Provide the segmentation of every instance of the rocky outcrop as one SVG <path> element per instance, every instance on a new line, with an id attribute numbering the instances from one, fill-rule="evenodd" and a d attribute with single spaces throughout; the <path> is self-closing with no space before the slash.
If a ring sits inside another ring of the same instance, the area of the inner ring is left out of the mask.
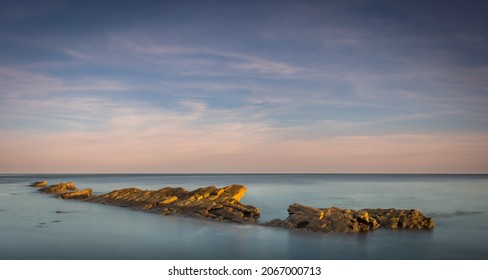
<path id="1" fill-rule="evenodd" d="M 36 187 L 41 187 L 43 188 L 47 186 L 47 181 L 45 180 L 41 181 L 38 181 L 31 184 L 31 186 Z"/>
<path id="2" fill-rule="evenodd" d="M 64 182 L 59 184 L 51 185 L 38 190 L 43 193 L 52 194 L 56 194 L 55 198 L 70 199 L 86 199 L 94 195 L 93 194 L 91 189 L 85 189 L 80 191 L 73 182 Z M 31 185 L 36 187 L 37 182 Z M 43 181 L 47 185 L 47 181 Z"/>
<path id="3" fill-rule="evenodd" d="M 386 209 L 364 209 L 360 210 L 342 209 L 337 207 L 325 208 L 315 208 L 294 203 L 288 207 L 289 217 L 285 220 L 276 219 L 263 224 L 267 226 L 282 227 L 292 229 L 302 229 L 310 231 L 331 232 L 364 232 L 379 229 L 377 228 L 394 229 L 434 229 L 434 220 L 427 217 L 419 211 L 414 209 L 410 210 Z"/>
<path id="4" fill-rule="evenodd" d="M 241 185 L 232 185 L 221 188 L 213 186 L 201 188 L 191 191 L 181 188 L 174 188 L 168 187 L 157 190 L 143 190 L 136 188 L 127 188 L 113 191 L 109 193 L 94 196 L 91 189 L 78 190 L 72 182 L 42 187 L 39 191 L 56 195 L 55 197 L 63 199 L 77 199 L 89 202 L 118 206 L 165 215 L 182 215 L 221 221 L 227 221 L 239 223 L 255 223 L 260 216 L 260 211 L 257 207 L 242 204 L 240 200 L 246 193 L 246 187 Z M 434 221 L 417 210 L 379 209 L 364 209 L 360 210 L 342 209 L 337 207 L 323 208 L 315 208 L 294 203 L 288 207 L 289 216 L 286 220 L 276 219 L 260 225 L 322 232 L 365 232 L 381 228 L 390 229 L 434 229 Z M 34 182 L 32 186 L 47 185 L 47 181 Z"/>
<path id="5" fill-rule="evenodd" d="M 78 188 L 76 188 L 74 183 L 72 182 L 67 183 L 63 182 L 64 183 L 61 183 L 53 185 L 38 190 L 44 193 L 53 194 L 63 194 L 69 192 L 75 191 L 79 191 Z"/>
<path id="6" fill-rule="evenodd" d="M 241 204 L 240 200 L 245 194 L 247 190 L 245 186 L 239 185 L 232 185 L 222 188 L 218 188 L 214 186 L 206 187 L 191 191 L 181 188 L 174 188 L 168 187 L 157 190 L 143 190 L 136 188 L 127 188 L 113 191 L 109 193 L 100 195 L 94 195 L 91 189 L 78 190 L 72 181 L 68 183 L 61 183 L 43 188 L 38 191 L 45 193 L 52 194 L 56 194 L 55 198 L 68 199 L 77 199 L 89 202 L 132 208 L 132 209 L 151 212 L 166 215 L 183 215 L 220 221 L 229 221 L 239 223 L 255 223 L 260 215 L 259 209 L 253 206 Z"/>
<path id="7" fill-rule="evenodd" d="M 92 189 L 83 189 L 85 190 L 78 191 L 68 192 L 55 196 L 56 198 L 69 199 L 86 199 L 93 196 Z"/>
<path id="8" fill-rule="evenodd" d="M 218 188 L 213 186 L 202 188 L 192 191 L 188 191 L 182 188 L 163 188 L 159 190 L 143 190 L 135 188 L 129 188 L 113 191 L 103 195 L 99 195 L 86 199 L 86 201 L 125 207 L 166 215 L 184 215 L 215 220 L 222 221 L 229 221 L 239 223 L 255 223 L 260 215 L 259 209 L 250 205 L 245 205 L 240 202 L 246 191 L 246 187 L 239 185 L 231 185 L 223 188 Z"/>

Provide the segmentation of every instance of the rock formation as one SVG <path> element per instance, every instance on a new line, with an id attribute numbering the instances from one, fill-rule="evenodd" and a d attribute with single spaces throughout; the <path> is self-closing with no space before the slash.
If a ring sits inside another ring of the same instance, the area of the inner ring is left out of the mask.
<path id="1" fill-rule="evenodd" d="M 57 195 L 56 198 L 69 199 L 86 199 L 93 196 L 92 189 L 83 189 L 85 190 L 77 191 L 67 192 Z"/>
<path id="2" fill-rule="evenodd" d="M 45 180 L 41 181 L 38 181 L 31 184 L 31 186 L 36 187 L 41 187 L 43 188 L 47 186 L 47 181 Z"/>
<path id="3" fill-rule="evenodd" d="M 109 193 L 88 198 L 86 201 L 105 204 L 121 206 L 166 215 L 180 214 L 222 221 L 230 221 L 240 223 L 255 223 L 260 215 L 259 209 L 250 205 L 245 205 L 240 202 L 246 191 L 245 187 L 241 185 L 232 185 L 223 188 L 219 188 L 212 186 L 198 189 L 190 192 L 182 188 L 163 188 L 159 190 L 142 190 L 135 188 L 129 188 L 113 191 Z"/>
<path id="4" fill-rule="evenodd" d="M 58 194 L 54 197 L 65 199 L 85 199 L 93 195 L 91 189 L 85 189 L 80 191 L 73 182 L 66 183 L 64 182 L 59 184 L 51 185 L 38 190 L 41 192 L 51 194 Z M 32 185 L 35 186 L 38 182 L 37 182 Z M 46 186 L 47 184 L 46 180 L 42 182 L 46 182 Z"/>
<path id="5" fill-rule="evenodd" d="M 239 223 L 255 223 L 260 215 L 259 209 L 253 206 L 241 204 L 240 199 L 246 194 L 246 187 L 239 185 L 232 185 L 222 188 L 218 188 L 214 186 L 202 188 L 192 191 L 188 191 L 182 188 L 163 188 L 159 190 L 143 190 L 135 188 L 129 188 L 116 190 L 106 194 L 98 195 L 93 195 L 92 189 L 78 190 L 72 181 L 68 183 L 61 183 L 40 189 L 41 192 L 52 194 L 58 194 L 54 197 L 64 199 L 80 199 L 88 202 L 112 205 L 124 207 L 166 215 L 183 215 L 222 221 L 229 221 Z"/>
<path id="6" fill-rule="evenodd" d="M 66 183 L 64 182 L 59 184 L 51 185 L 50 186 L 40 189 L 39 191 L 46 193 L 53 194 L 63 194 L 68 192 L 77 191 L 78 191 L 73 182 Z"/>
<path id="7" fill-rule="evenodd" d="M 282 227 L 292 229 L 302 229 L 310 231 L 331 232 L 363 232 L 373 230 L 380 228 L 391 229 L 433 229 L 434 225 L 433 219 L 427 217 L 419 211 L 414 209 L 410 210 L 384 209 L 366 209 L 358 210 L 342 209 L 337 207 L 325 208 L 315 208 L 294 203 L 288 207 L 289 217 L 285 220 L 276 219 L 263 224 L 267 226 Z"/>
<path id="8" fill-rule="evenodd" d="M 232 185 L 221 188 L 213 186 L 201 188 L 191 191 L 181 188 L 174 188 L 168 187 L 157 190 L 143 190 L 136 188 L 127 188 L 113 191 L 109 193 L 94 196 L 91 189 L 78 190 L 73 182 L 56 184 L 46 187 L 47 181 L 34 182 L 31 186 L 42 187 L 39 191 L 50 194 L 56 194 L 55 198 L 68 199 L 77 199 L 89 202 L 118 206 L 165 215 L 182 215 L 221 221 L 227 221 L 239 223 L 255 223 L 260 216 L 260 210 L 254 206 L 241 204 L 240 199 L 246 194 L 246 187 L 241 185 Z M 276 219 L 260 225 L 266 226 L 324 232 L 364 232 L 381 228 L 390 229 L 433 229 L 434 221 L 415 209 L 408 210 L 386 209 L 364 209 L 360 210 L 342 209 L 337 207 L 325 208 L 315 208 L 294 203 L 288 207 L 289 216 L 286 220 Z"/>

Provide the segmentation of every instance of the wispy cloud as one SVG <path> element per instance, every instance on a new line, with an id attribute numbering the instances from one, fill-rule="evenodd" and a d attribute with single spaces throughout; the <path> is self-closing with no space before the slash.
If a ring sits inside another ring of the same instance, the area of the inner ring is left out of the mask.
<path id="1" fill-rule="evenodd" d="M 0 82 L 1 88 L 0 93 L 5 94 L 20 94 L 24 95 L 44 93 L 68 92 L 72 92 L 115 91 L 122 91 L 131 89 L 129 85 L 121 81 L 90 77 L 82 77 L 78 79 L 65 79 L 47 74 L 28 71 L 12 67 L 4 67 L 0 66 Z"/>
<path id="2" fill-rule="evenodd" d="M 149 39 L 148 36 L 144 36 L 144 31 L 139 31 L 132 34 L 109 33 L 107 36 L 106 46 L 109 52 L 104 54 L 87 53 L 87 51 L 72 49 L 63 49 L 63 52 L 75 59 L 94 62 L 99 59 L 106 61 L 108 56 L 118 57 L 117 53 L 130 55 L 132 58 L 141 59 L 147 63 L 160 65 L 168 62 L 175 67 L 189 65 L 197 65 L 212 66 L 213 70 L 225 76 L 234 73 L 235 75 L 246 74 L 274 75 L 278 76 L 291 77 L 294 75 L 304 74 L 305 70 L 300 67 L 294 66 L 282 61 L 276 61 L 254 55 L 226 50 L 225 47 L 218 48 L 214 47 L 191 46 L 185 45 L 174 45 L 155 41 L 154 38 Z"/>

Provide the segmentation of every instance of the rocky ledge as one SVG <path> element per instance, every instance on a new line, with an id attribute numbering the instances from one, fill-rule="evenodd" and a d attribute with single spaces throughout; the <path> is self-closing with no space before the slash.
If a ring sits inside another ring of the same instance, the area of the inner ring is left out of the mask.
<path id="1" fill-rule="evenodd" d="M 292 229 L 302 229 L 310 231 L 327 232 L 364 232 L 374 230 L 381 228 L 390 229 L 434 229 L 434 220 L 427 217 L 419 211 L 414 209 L 409 210 L 387 209 L 364 209 L 360 210 L 342 209 L 337 207 L 325 208 L 315 208 L 294 203 L 288 207 L 289 217 L 285 220 L 276 219 L 263 224 L 267 226 L 282 227 Z"/>
<path id="2" fill-rule="evenodd" d="M 240 200 L 246 193 L 246 187 L 241 185 L 232 185 L 221 188 L 213 186 L 201 188 L 191 191 L 181 188 L 174 188 L 168 187 L 157 190 L 143 190 L 136 188 L 127 188 L 113 191 L 106 194 L 94 195 L 91 189 L 78 190 L 72 182 L 48 186 L 46 181 L 34 182 L 31 186 L 40 187 L 39 191 L 50 194 L 56 194 L 55 198 L 68 199 L 76 199 L 88 202 L 104 204 L 131 208 L 137 210 L 166 215 L 182 215 L 221 221 L 227 221 L 239 223 L 256 223 L 261 211 L 257 207 L 242 204 Z M 286 220 L 276 219 L 259 225 L 322 232 L 365 232 L 381 228 L 388 229 L 425 229 L 430 230 L 434 228 L 434 221 L 417 210 L 379 209 L 364 209 L 360 210 L 342 209 L 337 207 L 325 208 L 315 208 L 294 203 L 288 207 L 289 216 Z"/>
<path id="3" fill-rule="evenodd" d="M 127 188 L 113 191 L 109 193 L 100 195 L 93 195 L 92 189 L 78 190 L 73 183 L 62 183 L 42 188 L 40 191 L 45 193 L 56 194 L 55 198 L 70 199 L 81 199 L 88 202 L 112 205 L 124 207 L 166 215 L 183 215 L 210 219 L 220 221 L 229 221 L 239 223 L 255 223 L 260 215 L 259 209 L 253 206 L 241 204 L 240 199 L 245 195 L 247 188 L 241 185 L 232 185 L 222 188 L 218 188 L 214 186 L 206 187 L 191 191 L 181 188 L 172 188 L 168 187 L 157 190 L 143 190 L 136 188 Z"/>
<path id="4" fill-rule="evenodd" d="M 121 206 L 165 215 L 180 214 L 222 221 L 230 221 L 240 223 L 255 223 L 260 215 L 259 209 L 253 206 L 241 204 L 240 199 L 246 194 L 246 187 L 239 185 L 232 185 L 222 188 L 218 188 L 213 186 L 202 188 L 192 191 L 188 191 L 182 188 L 163 188 L 159 190 L 143 190 L 135 188 L 129 188 L 113 191 L 107 194 L 89 197 L 86 201 L 105 204 Z"/>
<path id="5" fill-rule="evenodd" d="M 79 191 L 77 187 L 76 189 L 74 182 L 70 182 L 66 183 L 64 182 L 58 184 L 42 187 L 44 188 L 39 189 L 40 192 L 51 194 L 64 194 L 70 192 L 75 192 Z M 47 185 L 47 181 L 46 183 L 43 185 Z M 40 187 L 38 186 L 36 185 L 36 187 Z"/>

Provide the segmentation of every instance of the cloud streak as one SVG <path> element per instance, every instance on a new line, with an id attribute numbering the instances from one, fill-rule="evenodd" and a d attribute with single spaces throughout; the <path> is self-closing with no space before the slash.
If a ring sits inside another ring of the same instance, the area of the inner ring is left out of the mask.
<path id="1" fill-rule="evenodd" d="M 109 34 L 108 39 L 108 44 L 114 46 L 122 52 L 128 52 L 134 55 L 147 55 L 157 60 L 161 59 L 164 61 L 169 60 L 174 62 L 173 65 L 186 65 L 188 60 L 205 61 L 207 65 L 213 65 L 217 69 L 238 71 L 246 74 L 255 73 L 265 75 L 274 75 L 288 77 L 292 77 L 305 71 L 299 67 L 295 66 L 283 62 L 262 58 L 258 56 L 226 50 L 223 48 L 199 47 L 180 46 L 161 42 L 154 42 L 154 40 L 148 39 L 143 35 L 144 31 L 137 31 L 133 37 L 126 34 Z M 226 72 L 221 72 L 222 75 Z"/>

